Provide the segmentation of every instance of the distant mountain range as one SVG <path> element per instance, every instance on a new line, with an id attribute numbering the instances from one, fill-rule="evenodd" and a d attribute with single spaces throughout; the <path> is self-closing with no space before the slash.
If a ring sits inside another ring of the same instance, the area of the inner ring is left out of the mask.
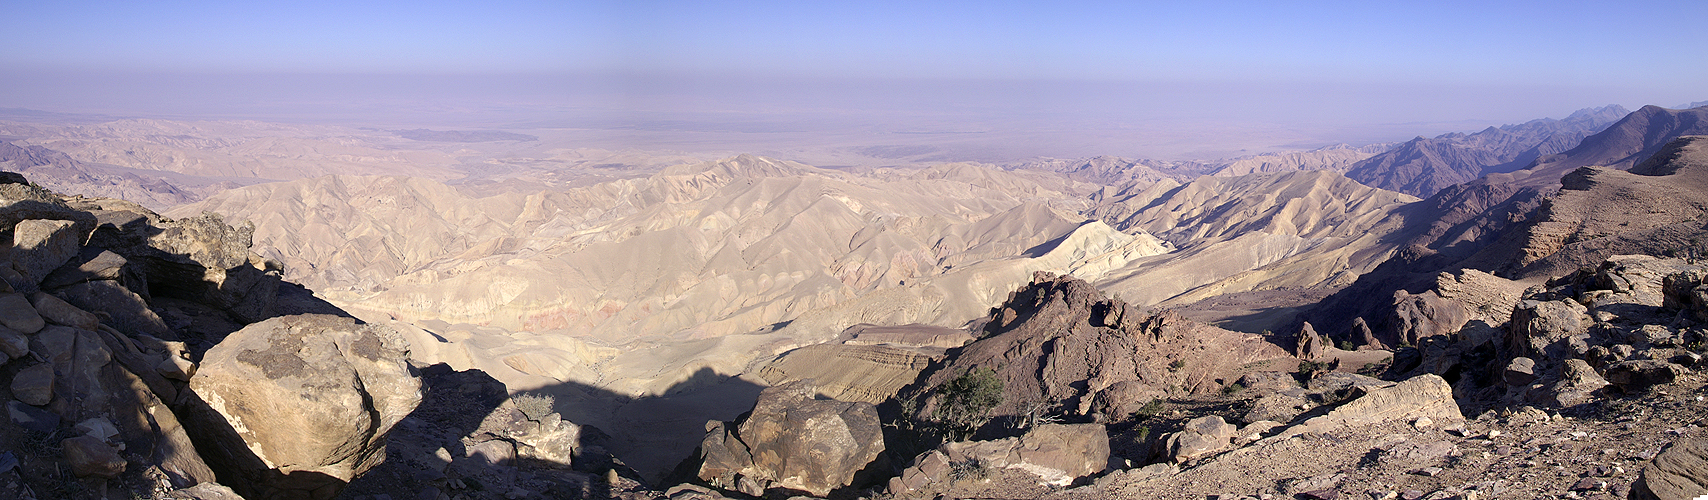
<path id="1" fill-rule="evenodd" d="M 1420 197 L 1428 197 L 1448 186 L 1470 181 L 1487 174 L 1513 171 L 1525 167 L 1538 158 L 1571 149 L 1586 137 L 1607 127 L 1628 114 L 1629 110 L 1617 105 L 1609 105 L 1599 108 L 1587 108 L 1573 113 L 1563 120 L 1545 118 L 1514 125 L 1487 128 L 1475 133 L 1450 133 L 1431 138 L 1418 137 L 1397 147 L 1359 162 L 1345 172 L 1348 177 L 1370 186 L 1408 193 Z"/>

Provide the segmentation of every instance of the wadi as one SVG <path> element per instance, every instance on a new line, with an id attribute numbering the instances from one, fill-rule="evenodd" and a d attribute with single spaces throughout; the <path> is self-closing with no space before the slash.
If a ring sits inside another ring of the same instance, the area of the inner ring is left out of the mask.
<path id="1" fill-rule="evenodd" d="M 1171 161 L 1107 156 L 1003 162 L 933 161 L 931 148 L 830 146 L 808 155 L 845 161 L 823 166 L 768 155 L 584 148 L 558 129 L 386 129 L 254 121 L 80 118 L 12 113 L 0 119 L 0 234 L 11 241 L 0 261 L 0 395 L 0 497 L 26 499 L 424 499 L 1017 498 L 1308 499 L 1689 498 L 1708 493 L 1708 442 L 1702 435 L 1708 327 L 1708 107 L 1604 106 L 1528 122 L 1397 142 L 1317 147 L 1209 160 Z"/>

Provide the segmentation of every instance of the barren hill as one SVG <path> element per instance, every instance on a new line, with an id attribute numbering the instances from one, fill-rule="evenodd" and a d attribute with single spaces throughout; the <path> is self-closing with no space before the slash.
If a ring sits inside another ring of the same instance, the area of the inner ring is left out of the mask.
<path id="1" fill-rule="evenodd" d="M 1452 133 L 1430 138 L 1418 137 L 1391 150 L 1359 162 L 1347 170 L 1347 176 L 1371 186 L 1403 192 L 1425 198 L 1445 187 L 1473 180 L 1485 174 L 1516 170 L 1540 157 L 1561 152 L 1576 145 L 1586 137 L 1607 127 L 1629 112 L 1616 104 L 1603 107 L 1578 110 L 1563 120 L 1539 119 L 1521 124 L 1487 128 L 1472 134 Z"/>

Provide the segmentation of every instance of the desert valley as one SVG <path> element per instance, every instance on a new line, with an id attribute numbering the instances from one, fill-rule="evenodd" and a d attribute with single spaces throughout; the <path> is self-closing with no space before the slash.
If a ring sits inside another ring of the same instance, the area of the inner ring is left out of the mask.
<path id="1" fill-rule="evenodd" d="M 693 498 L 1691 498 L 1708 488 L 1702 362 L 1708 335 L 1708 105 L 1600 107 L 1509 125 L 1394 142 L 1284 150 L 1212 161 L 1105 157 L 945 162 L 941 151 L 915 145 L 827 147 L 781 155 L 835 162 L 817 165 L 761 154 L 582 147 L 575 129 L 398 129 L 258 121 L 146 119 L 11 111 L 0 112 L 0 211 L 13 244 L 0 271 L 0 390 L 11 418 L 0 422 L 0 496 L 11 498 L 343 498 L 352 499 Z"/>

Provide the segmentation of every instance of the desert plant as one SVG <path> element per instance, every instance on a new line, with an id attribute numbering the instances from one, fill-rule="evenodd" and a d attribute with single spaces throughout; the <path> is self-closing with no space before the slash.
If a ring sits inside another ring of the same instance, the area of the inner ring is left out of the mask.
<path id="1" fill-rule="evenodd" d="M 970 480 L 975 481 L 980 481 L 989 477 L 989 469 L 979 460 L 975 458 L 969 458 L 965 460 L 950 462 L 950 477 L 952 482 L 958 482 Z"/>
<path id="2" fill-rule="evenodd" d="M 1315 377 L 1317 373 L 1328 369 L 1328 363 L 1316 362 L 1305 360 L 1301 360 L 1298 366 L 1298 372 L 1307 380 Z"/>
<path id="3" fill-rule="evenodd" d="M 517 409 L 521 411 L 528 419 L 537 421 L 554 412 L 555 397 L 548 394 L 523 393 L 511 397 L 511 401 Z"/>
<path id="4" fill-rule="evenodd" d="M 1159 397 L 1149 402 L 1133 413 L 1134 419 L 1143 420 L 1157 416 L 1163 411 L 1164 407 L 1163 402 Z"/>
<path id="5" fill-rule="evenodd" d="M 1222 394 L 1225 396 L 1232 396 L 1241 392 L 1245 388 L 1241 383 L 1235 383 L 1227 386 L 1222 389 Z"/>
<path id="6" fill-rule="evenodd" d="M 1172 372 L 1176 372 L 1185 367 L 1187 363 L 1183 360 L 1175 359 L 1168 364 L 1168 371 Z"/>
<path id="7" fill-rule="evenodd" d="M 936 390 L 941 396 L 935 410 L 935 416 L 948 427 L 950 435 L 957 439 L 969 436 L 988 420 L 989 411 L 1002 401 L 1003 384 L 993 369 L 980 367 L 967 370 L 960 375 L 946 382 Z"/>

